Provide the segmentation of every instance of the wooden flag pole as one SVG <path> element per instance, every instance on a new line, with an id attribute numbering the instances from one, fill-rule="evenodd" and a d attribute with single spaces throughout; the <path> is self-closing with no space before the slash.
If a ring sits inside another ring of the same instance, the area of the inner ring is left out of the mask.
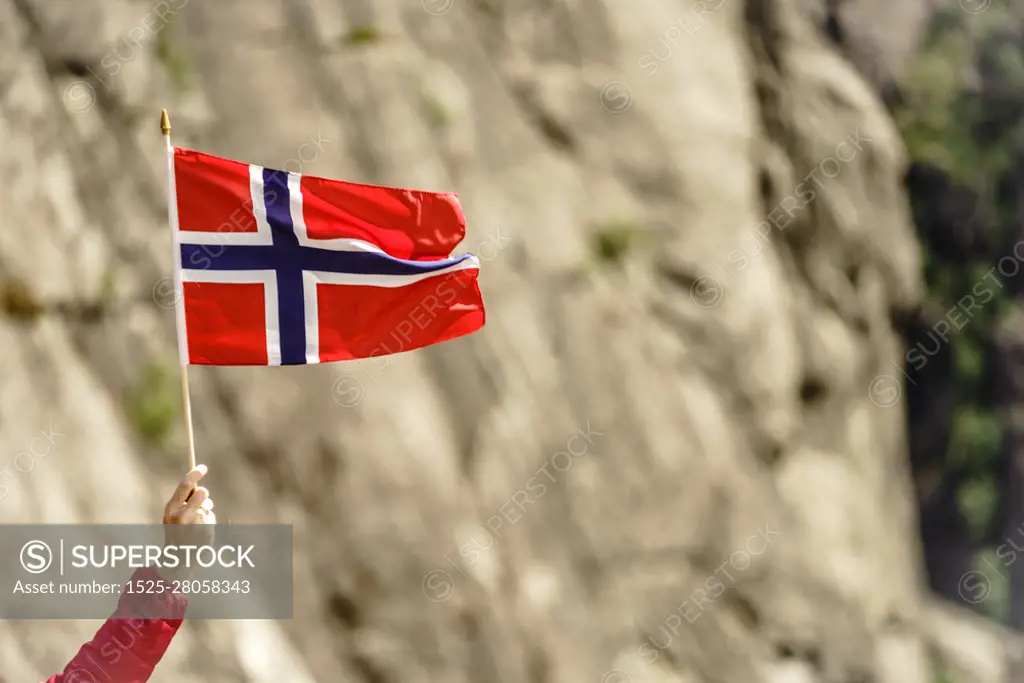
<path id="1" fill-rule="evenodd" d="M 187 370 L 188 366 L 187 359 L 184 355 L 181 337 L 184 333 L 183 322 L 183 299 L 184 293 L 180 267 L 176 257 L 173 262 L 175 289 L 176 328 L 178 338 L 181 385 L 188 449 L 190 471 L 196 468 L 196 460 L 189 388 Z M 168 215 L 174 248 L 178 249 L 176 199 L 176 194 L 174 182 L 174 154 L 170 136 L 171 126 L 167 110 L 163 108 L 161 116 L 161 131 L 165 140 L 168 164 Z"/>

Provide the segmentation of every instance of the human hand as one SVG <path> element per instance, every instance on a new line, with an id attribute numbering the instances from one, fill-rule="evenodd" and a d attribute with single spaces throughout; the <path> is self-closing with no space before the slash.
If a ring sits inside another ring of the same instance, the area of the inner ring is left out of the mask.
<path id="1" fill-rule="evenodd" d="M 164 509 L 163 518 L 163 525 L 212 524 L 216 524 L 216 517 L 213 511 L 214 505 L 207 488 L 195 486 L 207 474 L 207 467 L 203 465 L 198 465 L 180 482 Z"/>
<path id="2" fill-rule="evenodd" d="M 197 486 L 198 482 L 207 474 L 206 465 L 197 465 L 180 483 L 165 506 L 163 514 L 163 523 L 165 527 L 165 546 L 195 545 L 197 540 L 196 530 L 189 528 L 193 525 L 209 525 L 208 532 L 197 535 L 206 543 L 212 543 L 213 535 L 213 527 L 216 523 L 216 516 L 213 510 L 214 504 L 206 488 Z M 183 557 L 178 553 L 178 567 L 160 570 L 161 575 L 170 580 L 177 580 L 187 578 L 191 572 L 185 567 Z"/>

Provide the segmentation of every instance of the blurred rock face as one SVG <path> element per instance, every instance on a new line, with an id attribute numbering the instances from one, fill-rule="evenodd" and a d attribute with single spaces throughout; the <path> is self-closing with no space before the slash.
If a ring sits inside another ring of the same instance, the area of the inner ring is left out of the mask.
<path id="1" fill-rule="evenodd" d="M 872 88 L 814 31 L 812 18 L 787 0 L 617 3 L 279 0 L 199 2 L 0 0 L 0 457 L 5 479 L 0 511 L 4 522 L 149 522 L 186 462 L 178 403 L 159 108 L 170 108 L 176 144 L 271 167 L 355 181 L 460 192 L 471 227 L 464 248 L 481 256 L 489 324 L 481 334 L 434 349 L 360 364 L 281 369 L 192 369 L 199 460 L 208 463 L 221 522 L 282 522 L 296 525 L 294 621 L 190 623 L 153 680 L 334 681 L 828 681 L 931 682 L 934 645 L 963 680 L 1008 681 L 1005 638 L 925 604 L 906 461 L 900 347 L 890 320 L 917 302 L 919 259 L 901 186 L 902 145 Z M 1 681 L 35 681 L 59 669 L 95 624 L 0 624 Z"/>

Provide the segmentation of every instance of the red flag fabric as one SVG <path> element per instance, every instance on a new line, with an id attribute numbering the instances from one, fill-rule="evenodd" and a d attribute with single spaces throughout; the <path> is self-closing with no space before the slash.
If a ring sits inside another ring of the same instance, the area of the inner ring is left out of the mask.
<path id="1" fill-rule="evenodd" d="M 179 351 L 183 364 L 232 365 L 295 365 L 374 357 L 412 350 L 472 333 L 485 325 L 485 310 L 478 284 L 479 260 L 471 254 L 449 257 L 465 235 L 465 218 L 456 195 L 357 184 L 273 170 L 174 147 L 169 152 L 172 205 L 170 213 L 175 242 Z"/>

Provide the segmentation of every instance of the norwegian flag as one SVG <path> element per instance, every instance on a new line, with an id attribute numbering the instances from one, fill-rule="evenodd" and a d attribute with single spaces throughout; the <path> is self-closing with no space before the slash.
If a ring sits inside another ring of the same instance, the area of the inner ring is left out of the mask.
<path id="1" fill-rule="evenodd" d="M 169 148 L 171 204 L 169 211 L 175 246 L 179 354 L 183 365 L 299 365 L 373 357 L 407 351 L 472 333 L 484 326 L 485 310 L 478 285 L 479 261 L 472 255 L 448 257 L 465 236 L 465 219 L 456 195 L 362 185 L 267 169 L 180 148 Z"/>

